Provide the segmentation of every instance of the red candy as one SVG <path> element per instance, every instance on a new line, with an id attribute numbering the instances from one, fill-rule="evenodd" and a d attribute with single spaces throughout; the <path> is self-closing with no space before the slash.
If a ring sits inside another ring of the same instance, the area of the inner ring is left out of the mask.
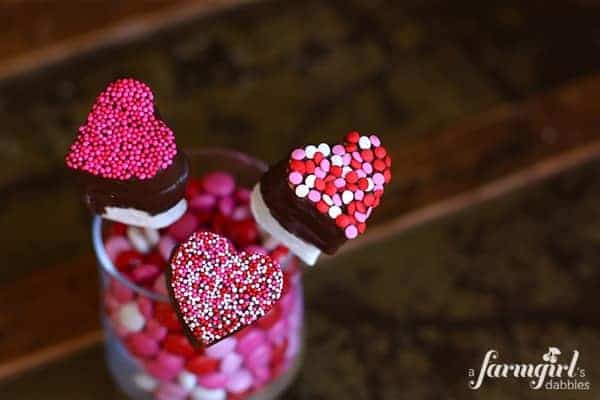
<path id="1" fill-rule="evenodd" d="M 359 132 L 355 131 L 351 131 L 353 132 L 348 133 L 346 137 L 346 141 L 352 143 L 358 143 L 360 136 Z"/>
<path id="2" fill-rule="evenodd" d="M 290 169 L 294 171 L 296 171 L 302 174 L 304 174 L 306 171 L 306 167 L 304 162 L 297 160 L 292 160 L 290 163 Z"/>
<path id="3" fill-rule="evenodd" d="M 384 158 L 387 154 L 387 152 L 385 148 L 383 147 L 377 147 L 374 151 L 376 157 L 380 159 Z"/>
<path id="4" fill-rule="evenodd" d="M 383 171 L 386 169 L 386 165 L 385 162 L 379 159 L 378 159 L 373 162 L 373 166 L 376 171 Z"/>
<path id="5" fill-rule="evenodd" d="M 175 312 L 170 304 L 162 303 L 158 303 L 156 306 L 155 315 L 155 319 L 162 325 L 166 327 L 173 332 L 180 332 L 182 329 L 177 316 Z"/>
<path id="6" fill-rule="evenodd" d="M 196 351 L 189 341 L 185 336 L 177 334 L 169 334 L 165 339 L 163 344 L 163 348 L 171 353 L 182 356 L 186 358 L 190 358 L 196 354 Z"/>
<path id="7" fill-rule="evenodd" d="M 129 250 L 123 252 L 118 255 L 114 263 L 117 269 L 122 272 L 128 272 L 135 267 L 141 265 L 143 261 L 143 256 L 135 250 Z"/>
<path id="8" fill-rule="evenodd" d="M 217 371 L 220 361 L 203 355 L 199 355 L 191 359 L 186 363 L 185 368 L 191 372 L 199 375 L 202 374 L 208 374 Z"/>
<path id="9" fill-rule="evenodd" d="M 361 157 L 365 162 L 369 162 L 373 161 L 373 152 L 370 150 L 364 150 L 360 153 L 361 155 Z"/>

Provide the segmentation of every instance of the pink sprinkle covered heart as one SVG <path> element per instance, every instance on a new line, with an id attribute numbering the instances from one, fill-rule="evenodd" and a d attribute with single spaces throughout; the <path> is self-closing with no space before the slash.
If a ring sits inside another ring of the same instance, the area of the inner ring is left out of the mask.
<path id="1" fill-rule="evenodd" d="M 264 315 L 271 309 L 280 297 L 283 289 L 283 274 L 279 265 L 268 257 L 257 253 L 237 252 L 228 240 L 216 234 L 208 232 L 197 232 L 177 248 L 172 256 L 167 275 L 169 292 L 176 311 L 190 340 L 197 345 L 207 346 L 234 333 L 242 328 L 251 324 Z"/>
<path id="2" fill-rule="evenodd" d="M 127 77 L 111 83 L 98 97 L 84 125 L 79 128 L 78 136 L 66 157 L 66 165 L 73 169 L 87 172 L 102 178 L 121 180 L 138 179 L 149 179 L 170 165 L 177 152 L 173 131 L 155 115 L 154 96 L 151 90 L 145 83 Z"/>
<path id="3" fill-rule="evenodd" d="M 343 142 L 332 146 L 322 143 L 317 146 L 309 145 L 293 150 L 288 161 L 288 182 L 296 197 L 308 199 L 323 214 L 332 220 L 344 233 L 346 239 L 353 239 L 365 232 L 367 219 L 379 204 L 384 192 L 384 187 L 391 179 L 391 158 L 377 135 L 366 136 L 354 131 L 347 134 Z"/>

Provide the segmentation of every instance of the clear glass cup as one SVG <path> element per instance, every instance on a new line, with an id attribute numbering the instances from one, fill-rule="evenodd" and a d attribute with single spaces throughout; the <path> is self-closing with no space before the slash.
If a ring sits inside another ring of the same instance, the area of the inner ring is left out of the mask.
<path id="1" fill-rule="evenodd" d="M 224 343 L 214 345 L 212 349 L 192 349 L 184 338 L 165 291 L 158 290 L 135 283 L 115 267 L 115 249 L 125 244 L 126 233 L 111 232 L 111 223 L 95 216 L 92 227 L 93 245 L 98 260 L 102 303 L 101 316 L 104 330 L 106 359 L 110 372 L 120 388 L 134 400 L 176 400 L 180 399 L 207 400 L 274 399 L 289 385 L 299 368 L 301 355 L 303 323 L 303 292 L 299 262 L 295 257 L 288 255 L 280 259 L 285 276 L 284 294 L 274 309 L 254 324 L 239 331 Z M 190 157 L 192 178 L 199 178 L 212 171 L 224 171 L 235 177 L 238 186 L 250 189 L 268 167 L 262 162 L 239 152 L 222 149 L 208 149 L 185 153 Z M 267 249 L 282 248 L 270 238 L 264 236 L 261 242 Z M 106 248 L 105 239 L 114 243 L 110 255 Z M 166 235 L 166 229 L 161 231 L 161 237 Z"/>

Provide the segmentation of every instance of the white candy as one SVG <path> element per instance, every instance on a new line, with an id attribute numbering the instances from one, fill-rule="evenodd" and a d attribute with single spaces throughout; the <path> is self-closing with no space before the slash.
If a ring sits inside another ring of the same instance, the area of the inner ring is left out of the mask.
<path id="1" fill-rule="evenodd" d="M 316 146 L 312 145 L 308 145 L 305 149 L 305 157 L 309 159 L 310 159 L 314 158 L 315 154 L 317 151 L 318 150 Z"/>
<path id="2" fill-rule="evenodd" d="M 298 185 L 295 190 L 296 195 L 301 198 L 303 198 L 307 196 L 310 190 L 308 186 L 304 185 Z"/>
<path id="3" fill-rule="evenodd" d="M 143 231 L 148 241 L 152 247 L 156 246 L 158 243 L 160 239 L 160 234 L 158 230 L 157 229 L 149 228 L 144 228 Z"/>
<path id="4" fill-rule="evenodd" d="M 353 193 L 351 191 L 347 190 L 342 193 L 342 200 L 344 204 L 348 204 L 353 201 L 354 197 Z"/>
<path id="5" fill-rule="evenodd" d="M 150 392 L 154 391 L 158 387 L 158 382 L 154 378 L 147 374 L 143 373 L 138 373 L 133 378 L 133 382 L 140 388 L 145 391 Z"/>
<path id="6" fill-rule="evenodd" d="M 331 164 L 334 166 L 343 166 L 343 158 L 339 155 L 333 155 L 331 158 Z"/>
<path id="7" fill-rule="evenodd" d="M 181 372 L 180 372 L 177 378 L 180 386 L 185 390 L 188 392 L 192 390 L 196 385 L 197 381 L 197 379 L 196 375 L 185 370 Z"/>
<path id="8" fill-rule="evenodd" d="M 191 400 L 225 400 L 227 396 L 226 390 L 222 389 L 209 389 L 202 387 L 197 387 L 191 391 L 190 396 Z"/>
<path id="9" fill-rule="evenodd" d="M 340 207 L 336 206 L 332 206 L 331 208 L 330 206 L 328 213 L 330 217 L 334 219 L 341 215 L 342 211 Z"/>
<path id="10" fill-rule="evenodd" d="M 125 303 L 119 310 L 118 315 L 119 321 L 124 329 L 129 332 L 138 332 L 142 330 L 145 324 L 145 319 L 139 310 L 138 305 L 134 302 Z"/>
<path id="11" fill-rule="evenodd" d="M 322 153 L 325 157 L 329 156 L 331 150 L 329 145 L 325 143 L 321 143 L 318 147 L 318 151 Z"/>
<path id="12" fill-rule="evenodd" d="M 361 136 L 359 140 L 358 144 L 361 149 L 368 149 L 371 147 L 371 143 L 368 137 L 366 136 Z"/>
<path id="13" fill-rule="evenodd" d="M 313 188 L 315 184 L 316 178 L 316 176 L 314 175 L 308 175 L 305 179 L 305 183 L 309 188 Z"/>
<path id="14" fill-rule="evenodd" d="M 149 252 L 151 248 L 149 241 L 141 228 L 135 227 L 130 225 L 127 229 L 127 236 L 130 242 L 135 249 L 140 253 L 145 254 Z"/>
<path id="15" fill-rule="evenodd" d="M 352 168 L 347 166 L 346 166 L 342 168 L 342 177 L 345 177 L 348 173 L 352 171 Z"/>
<path id="16" fill-rule="evenodd" d="M 333 201 L 331 197 L 327 194 L 323 194 L 322 196 L 322 200 L 328 205 L 333 205 Z"/>

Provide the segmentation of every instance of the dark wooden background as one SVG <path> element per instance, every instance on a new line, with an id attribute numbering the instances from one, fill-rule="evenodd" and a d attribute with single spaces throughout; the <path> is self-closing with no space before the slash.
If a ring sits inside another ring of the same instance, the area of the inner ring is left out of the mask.
<path id="1" fill-rule="evenodd" d="M 0 376 L 8 377 L 42 364 L 56 373 L 48 383 L 60 399 L 68 393 L 57 390 L 65 365 L 46 363 L 99 342 L 94 264 L 89 237 L 89 217 L 63 167 L 63 155 L 98 92 L 112 79 L 128 75 L 143 79 L 155 89 L 158 106 L 184 147 L 228 146 L 273 162 L 294 144 L 337 140 L 349 129 L 378 132 L 394 156 L 394 179 L 376 216 L 370 235 L 352 246 L 353 263 L 342 257 L 307 275 L 310 329 L 308 363 L 318 365 L 323 354 L 339 354 L 318 370 L 305 369 L 302 380 L 290 395 L 296 398 L 419 398 L 448 392 L 463 399 L 465 366 L 479 361 L 489 346 L 499 343 L 516 357 L 536 357 L 553 341 L 586 348 L 586 364 L 592 373 L 599 324 L 591 306 L 595 303 L 597 226 L 597 157 L 600 153 L 600 8 L 595 1 L 410 1 L 311 0 L 302 2 L 265 1 L 236 6 L 234 1 L 121 2 L 0 3 L 0 21 L 6 33 L 0 36 L 0 178 L 0 226 L 4 229 L 0 249 L 7 261 L 0 269 Z M 0 386 L 15 399 L 25 395 L 33 374 Z M 494 386 L 497 398 L 530 398 L 522 386 Z M 100 352 L 92 348 L 71 364 L 101 365 Z M 357 316 L 340 313 L 346 306 L 335 299 L 350 296 L 357 305 Z M 475 205 L 518 188 L 522 191 L 479 208 Z M 363 294 L 354 280 L 371 279 L 372 290 Z M 383 341 L 381 355 L 367 345 L 372 338 Z M 393 364 L 391 370 L 378 376 L 379 364 Z M 383 256 L 368 262 L 374 248 Z M 341 374 L 345 377 L 338 386 L 329 383 Z M 381 291 L 378 282 L 397 283 Z M 538 181 L 562 173 L 547 184 Z M 412 276 L 409 289 L 400 284 Z M 453 214 L 440 222 L 422 223 Z"/>

